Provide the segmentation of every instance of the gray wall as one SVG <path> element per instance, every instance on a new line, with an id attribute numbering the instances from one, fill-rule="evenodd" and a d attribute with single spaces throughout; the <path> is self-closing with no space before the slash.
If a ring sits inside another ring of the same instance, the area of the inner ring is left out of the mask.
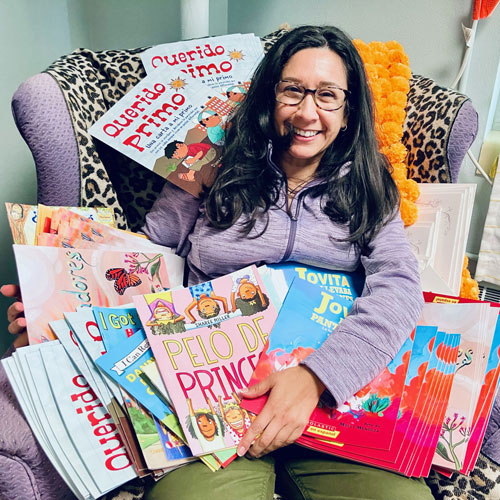
<path id="1" fill-rule="evenodd" d="M 32 157 L 16 129 L 10 112 L 10 102 L 13 92 L 23 80 L 42 70 L 58 57 L 80 47 L 95 49 L 132 48 L 177 40 L 180 36 L 180 0 L 0 0 L 0 50 L 4 67 L 0 73 L 0 120 L 2 160 L 0 167 L 0 240 L 0 283 L 17 281 L 11 245 L 10 233 L 3 205 L 5 201 L 36 203 L 36 181 Z M 286 21 L 293 26 L 306 23 L 328 23 L 337 25 L 355 37 L 365 41 L 394 39 L 400 41 L 407 51 L 413 71 L 433 78 L 443 85 L 450 85 L 459 69 L 464 47 L 461 24 L 470 25 L 472 0 L 317 0 L 311 3 L 300 0 L 210 0 L 210 33 L 252 32 L 262 36 Z M 467 91 L 480 115 L 480 132 L 473 149 L 477 157 L 485 129 L 494 82 L 500 58 L 500 8 L 490 19 L 480 20 Z M 468 251 L 477 254 L 490 188 L 481 178 L 474 176 L 474 169 L 468 161 L 462 168 L 461 182 L 475 182 L 479 185 Z M 10 301 L 0 298 L 0 341 L 0 353 L 9 343 L 4 312 Z"/>

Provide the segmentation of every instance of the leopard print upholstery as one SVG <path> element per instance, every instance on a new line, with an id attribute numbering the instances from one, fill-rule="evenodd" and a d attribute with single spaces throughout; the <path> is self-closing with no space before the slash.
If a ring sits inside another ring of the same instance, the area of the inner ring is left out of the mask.
<path id="1" fill-rule="evenodd" d="M 80 165 L 81 187 L 80 201 L 82 206 L 112 206 L 119 228 L 136 230 L 141 226 L 145 214 L 151 207 L 165 181 L 155 174 L 93 139 L 87 130 L 131 88 L 146 75 L 139 55 L 145 48 L 131 50 L 110 50 L 98 52 L 81 49 L 59 59 L 46 70 L 58 83 L 64 95 L 72 120 L 79 153 Z"/>
<path id="2" fill-rule="evenodd" d="M 454 181 L 447 156 L 448 144 L 453 122 L 463 104 L 469 99 L 464 95 L 438 85 L 431 79 L 416 75 L 412 75 L 411 80 L 402 141 L 408 150 L 408 154 L 406 159 L 409 177 L 419 182 L 430 183 L 449 183 Z"/>
<path id="3" fill-rule="evenodd" d="M 455 473 L 449 478 L 432 471 L 426 481 L 430 487 L 436 500 L 500 500 L 500 466 L 484 455 L 480 454 L 474 469 L 468 477 L 461 474 Z"/>

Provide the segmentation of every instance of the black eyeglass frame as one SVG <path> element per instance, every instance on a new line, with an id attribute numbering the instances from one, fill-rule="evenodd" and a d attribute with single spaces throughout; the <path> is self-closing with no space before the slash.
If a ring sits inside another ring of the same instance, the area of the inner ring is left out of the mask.
<path id="1" fill-rule="evenodd" d="M 311 93 L 313 97 L 313 100 L 316 106 L 324 111 L 336 111 L 342 108 L 346 103 L 351 93 L 348 89 L 344 89 L 340 87 L 331 85 L 314 89 L 309 89 L 298 83 L 292 81 L 286 80 L 281 80 L 276 83 L 275 88 L 275 101 L 288 106 L 296 106 L 302 103 L 308 93 Z M 319 90 L 323 90 L 325 89 L 334 89 L 343 91 L 345 96 L 344 102 L 340 106 L 336 108 L 330 109 L 326 109 L 319 104 L 316 100 L 316 92 Z M 298 102 L 294 104 L 286 103 L 279 101 L 277 93 L 278 91 L 278 86 L 282 83 L 290 83 L 302 89 L 303 89 L 302 95 L 302 99 Z"/>

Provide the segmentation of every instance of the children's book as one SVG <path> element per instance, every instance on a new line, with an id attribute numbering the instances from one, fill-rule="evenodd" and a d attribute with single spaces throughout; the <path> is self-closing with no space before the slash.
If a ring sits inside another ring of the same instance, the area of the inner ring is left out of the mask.
<path id="1" fill-rule="evenodd" d="M 345 444 L 340 441 L 322 441 L 322 445 L 332 453 L 343 457 L 376 465 L 386 468 L 393 466 L 408 428 L 410 420 L 421 390 L 427 371 L 429 361 L 434 348 L 437 331 L 437 327 L 425 326 L 417 326 L 412 335 L 413 343 L 400 409 L 392 440 L 388 449 L 379 449 L 356 445 Z M 320 440 L 314 440 L 308 436 L 304 435 L 299 438 L 298 443 L 314 447 Z"/>
<path id="2" fill-rule="evenodd" d="M 171 448 L 164 446 L 164 435 L 168 432 L 149 412 L 132 397 L 124 397 L 124 404 L 131 421 L 141 449 L 146 464 L 149 469 L 154 470 L 165 469 L 172 470 L 188 462 L 193 460 L 188 447 L 178 440 L 179 448 L 179 454 L 172 453 Z"/>
<path id="3" fill-rule="evenodd" d="M 332 332 L 348 313 L 353 303 L 351 298 L 335 294 L 305 280 L 295 277 L 292 281 L 267 344 L 260 357 L 250 382 L 251 385 L 266 378 L 269 374 L 297 365 L 311 353 L 315 351 Z M 253 399 L 243 399 L 243 407 L 254 413 L 259 413 L 267 400 L 266 396 Z"/>
<path id="4" fill-rule="evenodd" d="M 29 342 L 33 344 L 55 338 L 47 323 L 62 318 L 63 313 L 93 306 L 116 306 L 130 303 L 132 295 L 139 293 L 148 293 L 171 287 L 164 254 L 160 253 L 141 253 L 112 250 L 90 249 L 71 249 L 24 245 L 13 245 L 20 285 L 23 297 Z"/>
<path id="5" fill-rule="evenodd" d="M 318 436 L 327 440 L 331 438 L 338 442 L 379 449 L 388 449 L 391 444 L 397 421 L 400 416 L 400 406 L 408 370 L 413 344 L 413 339 L 409 337 L 395 357 L 384 370 L 367 385 L 346 401 L 335 408 L 330 407 L 321 402 L 311 415 L 309 423 L 304 432 L 307 435 Z"/>
<path id="6" fill-rule="evenodd" d="M 490 307 L 488 303 L 464 303 L 460 304 L 426 303 L 420 321 L 424 324 L 436 324 L 439 328 L 449 332 L 460 333 L 461 337 L 457 366 L 445 417 L 441 423 L 444 431 L 439 441 L 438 453 L 434 458 L 434 464 L 459 470 L 462 468 L 467 446 L 463 433 L 470 432 L 474 410 L 477 404 L 480 390 L 484 377 L 487 359 L 483 357 L 485 333 L 489 335 L 490 345 L 493 333 L 484 330 L 487 325 Z M 453 422 L 452 430 L 453 438 L 451 442 L 447 429 L 447 422 Z M 449 450 L 445 456 L 444 450 Z"/>
<path id="7" fill-rule="evenodd" d="M 161 68 L 169 67 L 181 77 L 195 79 L 206 85 L 227 95 L 235 105 L 243 99 L 246 93 L 245 82 L 249 81 L 254 71 L 264 54 L 260 39 L 252 34 L 232 34 L 157 45 L 141 53 L 141 59 L 148 75 Z"/>
<path id="8" fill-rule="evenodd" d="M 210 185 L 215 175 L 225 137 L 225 121 L 234 108 L 225 96 L 189 76 L 169 67 L 164 67 L 148 75 L 102 116 L 89 130 L 93 136 L 136 162 L 197 197 L 203 185 Z"/>
<path id="9" fill-rule="evenodd" d="M 353 272 L 341 272 L 295 262 L 285 262 L 287 263 L 271 264 L 266 266 L 276 273 L 282 273 L 289 287 L 295 278 L 300 279 L 319 286 L 328 292 L 347 299 L 353 301 L 362 293 L 365 279 L 364 272 L 360 269 Z"/>
<path id="10" fill-rule="evenodd" d="M 198 285 L 171 291 L 134 297 L 134 302 L 147 335 L 165 385 L 171 398 L 193 455 L 226 450 L 229 458 L 234 456 L 235 448 L 250 424 L 250 416 L 239 406 L 238 391 L 247 386 L 260 354 L 267 340 L 277 314 L 267 295 L 265 288 L 256 268 L 252 266 Z"/>
<path id="11" fill-rule="evenodd" d="M 19 365 L 23 367 L 31 399 L 34 404 L 29 414 L 35 414 L 55 455 L 56 465 L 78 498 L 97 498 L 137 476 L 115 425 L 110 415 L 73 364 L 60 343 L 56 341 L 27 347 L 19 350 L 23 358 Z"/>
<path id="12" fill-rule="evenodd" d="M 102 338 L 106 351 L 110 351 L 115 346 L 120 344 L 122 340 L 131 336 L 138 330 L 142 328 L 136 309 L 133 305 L 126 305 L 121 307 L 108 307 L 94 306 L 92 310 Z"/>

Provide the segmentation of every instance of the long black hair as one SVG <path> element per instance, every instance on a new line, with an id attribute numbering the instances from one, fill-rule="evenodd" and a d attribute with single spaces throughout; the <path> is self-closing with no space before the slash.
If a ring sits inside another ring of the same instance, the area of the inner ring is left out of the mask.
<path id="1" fill-rule="evenodd" d="M 306 48 L 329 48 L 342 58 L 346 71 L 349 94 L 344 111 L 347 121 L 347 128 L 340 131 L 336 139 L 326 150 L 315 173 L 315 177 L 323 180 L 310 189 L 309 193 L 315 197 L 321 196 L 323 212 L 334 222 L 349 224 L 350 234 L 348 240 L 364 246 L 394 213 L 399 201 L 399 193 L 390 173 L 390 165 L 385 156 L 379 152 L 375 132 L 373 102 L 362 61 L 350 38 L 338 28 L 327 26 L 301 26 L 282 36 L 273 46 L 261 62 L 254 75 L 248 93 L 226 128 L 226 140 L 221 165 L 215 182 L 205 194 L 205 207 L 207 216 L 213 226 L 222 229 L 232 226 L 243 214 L 247 217 L 243 229 L 249 234 L 257 219 L 277 202 L 285 179 L 283 174 L 269 166 L 266 160 L 268 144 L 272 143 L 274 152 L 286 151 L 291 143 L 292 135 L 280 136 L 274 125 L 275 86 L 280 79 L 283 68 L 293 55 Z M 342 168 L 347 162 L 351 164 L 346 168 Z"/>

